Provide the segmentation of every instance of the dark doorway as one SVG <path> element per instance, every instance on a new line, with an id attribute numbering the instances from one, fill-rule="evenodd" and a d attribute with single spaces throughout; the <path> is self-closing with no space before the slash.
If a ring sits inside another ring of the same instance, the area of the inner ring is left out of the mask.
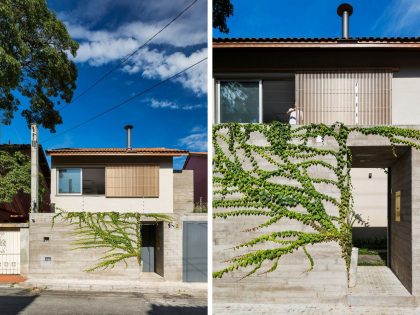
<path id="1" fill-rule="evenodd" d="M 156 236 L 156 224 L 148 224 L 142 226 L 142 232 L 141 230 L 142 240 L 142 272 L 155 272 L 155 258 Z"/>

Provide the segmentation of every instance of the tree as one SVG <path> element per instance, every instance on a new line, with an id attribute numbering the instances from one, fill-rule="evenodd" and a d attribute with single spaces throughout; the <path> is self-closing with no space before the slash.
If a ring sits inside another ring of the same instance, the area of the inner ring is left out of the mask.
<path id="1" fill-rule="evenodd" d="M 233 6 L 230 1 L 231 0 L 213 0 L 213 28 L 217 28 L 220 32 L 225 33 L 229 33 L 229 29 L 227 26 L 227 18 L 228 18 L 233 15 Z"/>
<path id="2" fill-rule="evenodd" d="M 31 189 L 31 165 L 29 157 L 18 151 L 12 153 L 5 150 L 0 150 L 0 202 L 12 202 L 13 199 L 19 192 L 30 193 Z"/>
<path id="3" fill-rule="evenodd" d="M 21 112 L 28 124 L 37 123 L 55 133 L 55 126 L 62 123 L 62 118 L 54 106 L 59 105 L 61 101 L 70 102 L 76 87 L 77 71 L 76 64 L 69 59 L 69 53 L 75 58 L 78 45 L 69 35 L 65 26 L 48 7 L 45 0 L 2 0 L 0 4 L 0 102 L 1 122 L 9 125 L 21 103 L 22 98 L 28 99 L 29 107 Z"/>

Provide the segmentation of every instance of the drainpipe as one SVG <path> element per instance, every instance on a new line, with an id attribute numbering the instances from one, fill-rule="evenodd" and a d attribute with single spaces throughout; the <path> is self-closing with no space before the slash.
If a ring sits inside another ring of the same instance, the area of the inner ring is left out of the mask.
<path id="1" fill-rule="evenodd" d="M 39 155 L 38 150 L 39 152 L 38 139 L 38 129 L 37 124 L 31 124 L 31 211 L 34 213 L 39 211 L 38 205 L 39 177 Z"/>

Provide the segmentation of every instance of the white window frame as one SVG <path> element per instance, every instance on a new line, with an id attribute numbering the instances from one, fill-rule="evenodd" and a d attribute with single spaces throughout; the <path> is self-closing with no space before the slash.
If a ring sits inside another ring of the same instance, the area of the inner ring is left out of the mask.
<path id="1" fill-rule="evenodd" d="M 220 82 L 230 81 L 245 82 L 258 82 L 259 86 L 259 116 L 258 123 L 262 123 L 263 121 L 263 94 L 262 87 L 263 89 L 262 80 L 260 79 L 231 79 L 225 78 L 220 80 L 216 80 L 216 89 L 217 93 L 216 100 L 216 105 L 217 113 L 216 115 L 217 119 L 217 123 L 220 123 L 220 102 L 221 104 L 220 99 L 221 95 L 220 90 Z"/>
<path id="2" fill-rule="evenodd" d="M 56 168 L 56 195 L 65 196 L 81 196 L 83 193 L 83 174 L 82 167 L 60 167 Z M 59 190 L 59 178 L 60 170 L 62 170 L 63 169 L 76 169 L 80 170 L 80 193 L 60 193 Z"/>

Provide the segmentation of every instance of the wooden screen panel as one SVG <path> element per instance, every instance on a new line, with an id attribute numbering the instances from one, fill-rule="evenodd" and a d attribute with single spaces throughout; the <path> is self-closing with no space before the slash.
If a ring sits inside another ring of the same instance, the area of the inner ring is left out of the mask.
<path id="1" fill-rule="evenodd" d="M 159 197 L 159 165 L 155 164 L 136 164 L 132 165 L 115 165 L 106 167 L 106 197 Z"/>
<path id="2" fill-rule="evenodd" d="M 322 123 L 331 124 L 337 121 L 350 125 L 367 125 L 390 124 L 392 120 L 391 113 L 391 92 L 392 72 L 303 72 L 296 74 L 296 105 L 298 112 L 302 114 L 297 124 Z"/>

